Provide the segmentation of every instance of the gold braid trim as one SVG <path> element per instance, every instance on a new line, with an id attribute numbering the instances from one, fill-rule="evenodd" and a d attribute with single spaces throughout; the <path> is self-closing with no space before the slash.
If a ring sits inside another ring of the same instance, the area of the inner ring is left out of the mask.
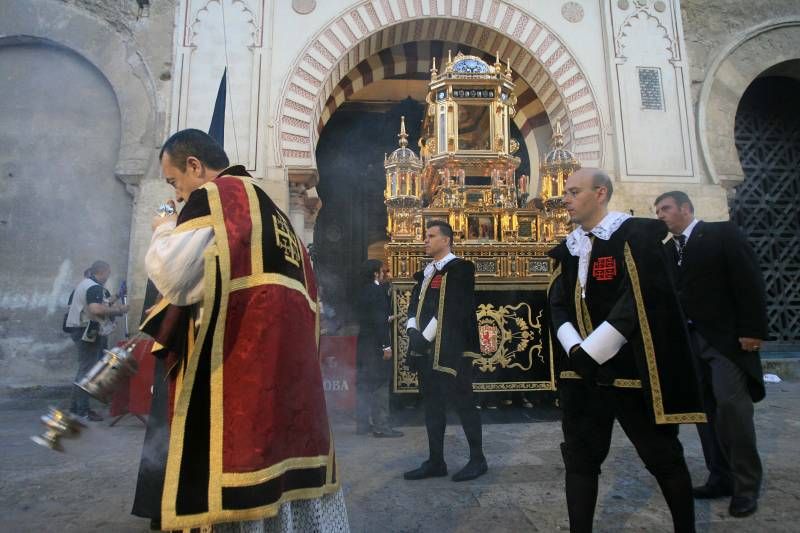
<path id="1" fill-rule="evenodd" d="M 198 217 L 198 218 L 191 219 L 176 226 L 172 233 L 180 233 L 195 230 L 206 227 L 213 227 L 213 222 L 212 217 L 209 215 Z"/>
<path id="2" fill-rule="evenodd" d="M 637 267 L 633 258 L 629 243 L 626 242 L 624 248 L 625 262 L 630 278 L 637 310 L 645 353 L 654 412 L 657 424 L 694 423 L 701 423 L 707 421 L 705 413 L 689 413 L 665 414 L 663 405 L 663 401 L 653 341 L 646 310 L 643 299 Z"/>
<path id="3" fill-rule="evenodd" d="M 444 308 L 446 289 L 447 277 L 447 273 L 443 274 L 439 296 L 439 302 L 437 316 L 437 321 L 436 342 L 434 351 L 433 370 L 437 370 L 457 376 L 456 370 L 439 364 L 441 337 L 441 332 L 444 320 Z"/>
<path id="4" fill-rule="evenodd" d="M 618 388 L 631 388 L 642 389 L 642 382 L 638 379 L 625 379 L 619 378 L 613 380 L 611 386 Z M 560 379 L 573 379 L 580 380 L 584 379 L 580 375 L 573 371 L 561 371 L 559 375 Z"/>

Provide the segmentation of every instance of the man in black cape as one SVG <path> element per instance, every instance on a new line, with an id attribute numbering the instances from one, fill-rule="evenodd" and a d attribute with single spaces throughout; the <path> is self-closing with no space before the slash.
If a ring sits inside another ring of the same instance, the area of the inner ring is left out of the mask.
<path id="1" fill-rule="evenodd" d="M 456 409 L 469 445 L 470 459 L 466 466 L 452 477 L 453 481 L 467 481 L 483 475 L 488 469 L 482 446 L 482 430 L 480 416 L 472 397 L 472 358 L 468 355 L 480 352 L 474 291 L 474 264 L 452 254 L 453 231 L 450 225 L 440 220 L 433 220 L 426 226 L 425 251 L 434 260 L 414 276 L 416 283 L 410 298 L 407 326 L 409 341 L 408 362 L 418 372 L 425 411 L 425 419 L 429 445 L 429 458 L 418 468 L 404 474 L 405 479 L 414 480 L 448 475 L 443 450 L 447 404 L 452 403 Z"/>
<path id="2" fill-rule="evenodd" d="M 607 207 L 613 188 L 609 175 L 598 169 L 585 168 L 573 173 L 567 180 L 564 202 L 573 223 L 580 226 L 550 253 L 557 263 L 548 297 L 553 330 L 559 341 L 556 356 L 564 438 L 561 448 L 566 471 L 566 495 L 571 532 L 591 531 L 598 490 L 600 468 L 609 451 L 614 420 L 618 420 L 649 471 L 654 475 L 669 506 L 676 532 L 694 532 L 694 512 L 690 478 L 678 437 L 678 424 L 706 421 L 694 376 L 689 339 L 660 244 L 666 228 L 661 221 L 635 218 L 619 212 L 609 212 Z"/>

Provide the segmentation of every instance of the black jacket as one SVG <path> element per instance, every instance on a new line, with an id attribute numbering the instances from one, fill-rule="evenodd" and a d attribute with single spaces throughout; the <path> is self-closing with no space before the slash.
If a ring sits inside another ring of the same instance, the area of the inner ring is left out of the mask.
<path id="1" fill-rule="evenodd" d="M 457 376 L 471 367 L 471 358 L 468 365 L 464 363 L 464 358 L 480 352 L 474 288 L 475 284 L 475 268 L 472 262 L 459 258 L 455 258 L 447 263 L 440 271 L 428 280 L 424 279 L 424 271 L 417 272 L 414 276 L 416 284 L 413 288 L 408 309 L 408 317 L 416 320 L 421 332 L 433 317 L 437 318 L 438 327 L 437 336 L 431 348 L 431 362 L 433 370 L 448 375 Z M 472 379 L 471 375 L 460 378 Z M 432 287 L 438 285 L 438 290 Z"/>
<path id="2" fill-rule="evenodd" d="M 760 401 L 765 395 L 761 362 L 759 353 L 742 351 L 738 338 L 743 337 L 766 339 L 768 335 L 764 281 L 754 251 L 738 228 L 732 222 L 705 222 L 699 221 L 693 230 L 685 246 L 681 267 L 677 266 L 677 250 L 671 239 L 665 243 L 664 249 L 674 267 L 680 303 L 688 319 L 709 344 L 736 363 L 748 375 L 750 394 L 754 401 Z"/>
<path id="3" fill-rule="evenodd" d="M 585 300 L 581 297 L 578 279 L 579 258 L 571 255 L 563 241 L 548 254 L 556 260 L 556 267 L 548 296 L 553 338 L 565 322 L 570 322 L 584 337 L 607 320 L 627 341 L 617 353 L 598 369 L 597 384 L 642 389 L 656 424 L 693 423 L 706 421 L 694 368 L 688 334 L 660 243 L 667 228 L 661 221 L 633 217 L 624 222 L 606 242 L 595 238 L 590 261 Z M 581 378 L 571 369 L 570 359 L 558 341 L 553 341 L 559 380 Z"/>
<path id="4" fill-rule="evenodd" d="M 358 296 L 357 314 L 359 326 L 357 354 L 357 365 L 362 377 L 370 387 L 378 387 L 389 378 L 391 361 L 383 360 L 383 347 L 390 345 L 390 326 L 387 320 L 391 313 L 387 286 L 375 284 L 371 282 L 362 286 Z"/>

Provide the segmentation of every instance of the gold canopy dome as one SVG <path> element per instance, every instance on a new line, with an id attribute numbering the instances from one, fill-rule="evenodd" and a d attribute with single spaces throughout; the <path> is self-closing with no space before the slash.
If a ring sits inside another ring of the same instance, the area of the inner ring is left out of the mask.
<path id="1" fill-rule="evenodd" d="M 404 116 L 401 119 L 401 129 L 398 135 L 399 141 L 399 148 L 395 149 L 392 153 L 385 158 L 384 165 L 387 170 L 391 167 L 397 166 L 417 170 L 422 170 L 422 162 L 415 152 L 408 147 L 408 136 L 405 129 Z"/>
<path id="2" fill-rule="evenodd" d="M 553 135 L 551 149 L 544 157 L 542 165 L 543 169 L 548 166 L 550 170 L 554 168 L 573 167 L 580 168 L 580 163 L 572 152 L 564 147 L 564 137 L 559 123 L 557 122 L 554 134 Z"/>
<path id="3" fill-rule="evenodd" d="M 573 172 L 581 168 L 580 162 L 573 153 L 564 146 L 564 137 L 559 123 L 557 121 L 552 140 L 552 148 L 544 157 L 541 164 L 541 180 L 542 186 L 541 199 L 547 202 L 552 199 L 558 203 L 564 192 L 564 188 L 567 177 Z"/>

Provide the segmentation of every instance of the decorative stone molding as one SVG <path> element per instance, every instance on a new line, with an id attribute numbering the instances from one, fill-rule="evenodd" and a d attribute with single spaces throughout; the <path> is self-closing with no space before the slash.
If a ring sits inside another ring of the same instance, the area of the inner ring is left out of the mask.
<path id="1" fill-rule="evenodd" d="M 293 10 L 299 14 L 304 15 L 311 13 L 316 7 L 316 0 L 292 0 L 292 6 Z"/>
<path id="2" fill-rule="evenodd" d="M 734 140 L 734 125 L 739 101 L 750 83 L 764 71 L 777 64 L 787 60 L 800 58 L 800 17 L 793 16 L 771 19 L 737 34 L 715 55 L 706 72 L 698 98 L 697 122 L 699 147 L 709 175 L 714 183 L 722 185 L 728 189 L 736 186 L 744 177 Z"/>
<path id="3" fill-rule="evenodd" d="M 137 186 L 155 160 L 156 151 L 159 141 L 156 137 L 157 125 L 157 101 L 154 79 L 134 41 L 121 33 L 110 30 L 105 24 L 86 13 L 69 5 L 41 0 L 3 0 L 4 17 L 0 17 L 0 46 L 22 42 L 42 42 L 70 49 L 85 59 L 99 70 L 109 83 L 117 99 L 121 116 L 121 138 L 115 175 L 124 182 L 129 193 L 134 194 Z M 103 35 L 104 39 L 86 39 L 86 35 Z M 127 68 L 120 68 L 119 59 L 125 58 Z"/>
<path id="4" fill-rule="evenodd" d="M 579 3 L 575 2 L 567 2 L 562 6 L 561 13 L 564 18 L 569 22 L 573 23 L 577 23 L 584 19 L 584 9 Z"/>
<path id="5" fill-rule="evenodd" d="M 512 69 L 543 99 L 549 122 L 560 121 L 566 137 L 570 142 L 587 136 L 597 140 L 579 155 L 586 166 L 601 166 L 603 149 L 600 116 L 595 96 L 577 59 L 566 44 L 549 28 L 530 13 L 504 0 L 494 0 L 490 3 L 476 0 L 472 10 L 464 9 L 464 2 L 458 2 L 457 12 L 454 3 L 438 0 L 408 2 L 404 0 L 366 0 L 342 12 L 316 33 L 297 57 L 283 86 L 278 110 L 280 134 L 276 136 L 278 163 L 294 167 L 315 169 L 314 151 L 319 131 L 332 112 L 346 99 L 346 95 L 329 100 L 342 78 L 360 63 L 388 47 L 413 42 L 442 39 L 443 35 L 456 35 L 461 43 L 492 53 L 498 49 L 502 58 L 512 58 Z M 573 108 L 581 108 L 583 114 L 578 118 L 573 115 Z M 578 91 L 584 95 L 580 98 L 567 100 Z M 579 130 L 573 128 L 577 121 L 584 126 Z M 553 116 L 560 107 L 562 117 Z M 311 139 L 311 147 L 306 143 L 305 138 Z M 305 91 L 292 90 L 293 85 Z M 298 137 L 286 137 L 285 132 Z M 300 128 L 295 124 L 309 124 Z"/>

